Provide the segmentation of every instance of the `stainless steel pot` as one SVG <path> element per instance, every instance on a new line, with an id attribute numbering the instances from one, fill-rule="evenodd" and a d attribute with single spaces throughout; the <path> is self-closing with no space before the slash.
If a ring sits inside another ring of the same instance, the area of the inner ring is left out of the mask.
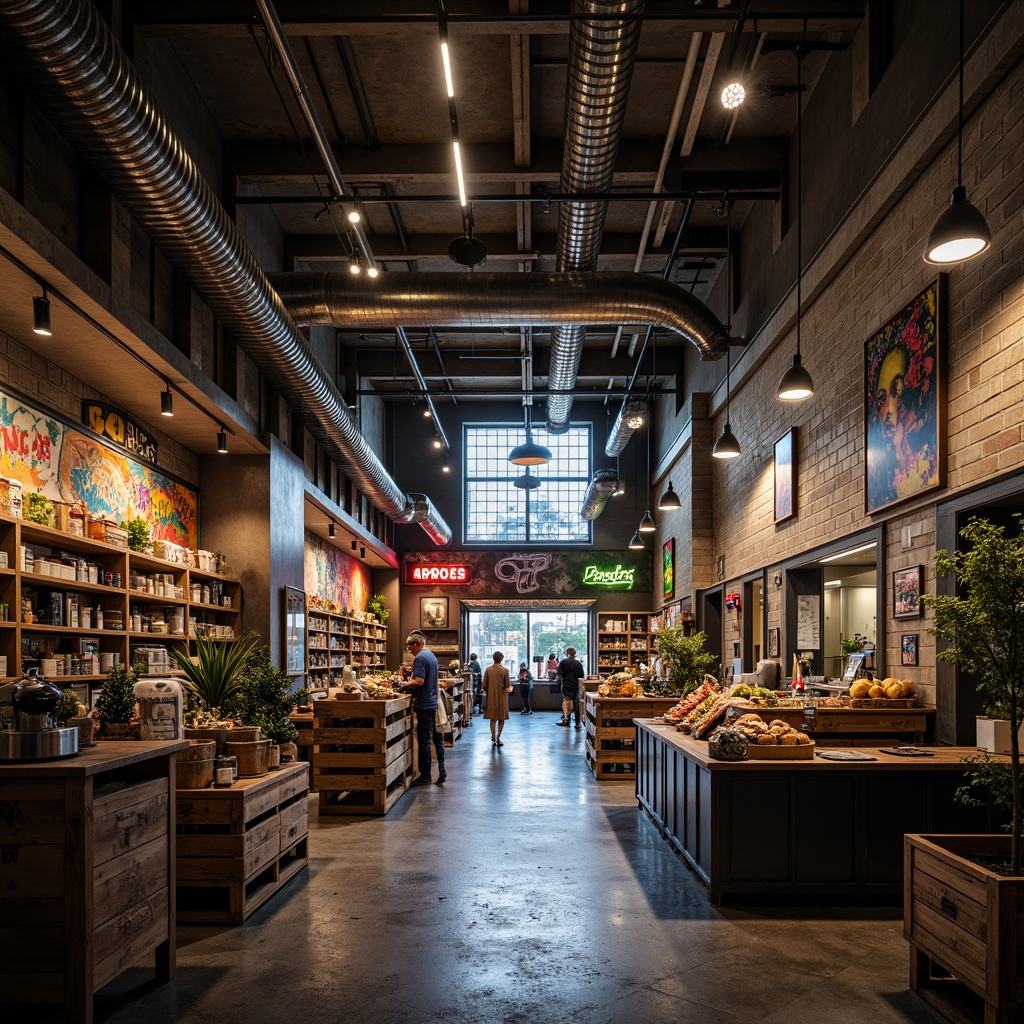
<path id="1" fill-rule="evenodd" d="M 57 717 L 63 698 L 63 693 L 60 687 L 37 675 L 35 669 L 29 669 L 25 676 L 18 680 L 12 699 L 16 731 L 37 732 L 59 728 Z"/>

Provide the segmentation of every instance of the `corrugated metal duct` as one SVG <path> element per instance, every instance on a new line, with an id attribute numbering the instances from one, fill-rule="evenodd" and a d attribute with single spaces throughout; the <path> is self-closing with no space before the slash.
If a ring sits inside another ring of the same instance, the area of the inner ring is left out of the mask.
<path id="1" fill-rule="evenodd" d="M 591 521 L 596 520 L 602 513 L 606 504 L 618 485 L 619 475 L 616 470 L 603 469 L 596 472 L 583 497 L 579 512 L 582 518 Z"/>
<path id="2" fill-rule="evenodd" d="M 35 100 L 56 126 L 78 149 L 173 264 L 182 272 L 218 318 L 236 335 L 240 346 L 297 410 L 303 410 L 312 431 L 344 465 L 346 473 L 373 505 L 397 522 L 419 522 L 433 542 L 442 546 L 451 540 L 451 530 L 429 502 L 402 492 L 361 434 L 336 387 L 318 365 L 309 346 L 271 288 L 257 261 L 170 127 L 153 104 L 135 70 L 96 9 L 84 0 L 5 0 L 0 6 L 0 42 Z"/>

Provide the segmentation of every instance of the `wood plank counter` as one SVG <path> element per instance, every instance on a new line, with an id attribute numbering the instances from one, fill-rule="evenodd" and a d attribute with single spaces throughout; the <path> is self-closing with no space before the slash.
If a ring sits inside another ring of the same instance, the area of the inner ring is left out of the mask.
<path id="1" fill-rule="evenodd" d="M 885 744 L 890 737 L 918 744 L 924 743 L 931 731 L 930 724 L 935 712 L 935 705 L 916 705 L 909 708 L 862 708 L 846 707 L 774 708 L 764 707 L 736 708 L 739 713 L 754 712 L 766 720 L 780 719 L 797 729 L 805 731 L 816 741 L 823 741 L 832 746 Z"/>
<path id="2" fill-rule="evenodd" d="M 838 762 L 822 760 L 721 762 L 709 758 L 705 741 L 695 741 L 664 724 L 637 720 L 637 800 L 658 828 L 708 885 L 710 902 L 719 903 L 742 897 L 796 895 L 885 902 L 896 900 L 902 892 L 903 840 L 904 833 L 994 831 L 984 811 L 959 805 L 952 796 L 965 777 L 960 757 L 977 752 L 975 748 L 934 747 L 932 757 L 910 758 L 888 755 L 880 748 L 858 747 L 858 751 L 876 757 L 874 761 Z"/>
<path id="3" fill-rule="evenodd" d="M 157 980 L 167 982 L 175 972 L 175 926 L 174 789 L 176 752 L 189 744 L 184 741 L 102 741 L 71 758 L 56 761 L 0 765 L 0 1000 L 14 1002 L 64 1002 L 64 1020 L 72 1024 L 92 1024 L 94 994 L 150 950 L 154 950 Z"/>

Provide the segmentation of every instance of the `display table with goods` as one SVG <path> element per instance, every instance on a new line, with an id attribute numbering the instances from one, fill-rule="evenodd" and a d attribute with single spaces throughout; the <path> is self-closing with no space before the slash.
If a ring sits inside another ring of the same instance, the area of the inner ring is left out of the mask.
<path id="1" fill-rule="evenodd" d="M 710 902 L 717 903 L 758 896 L 811 896 L 868 902 L 896 902 L 903 891 L 903 834 L 910 832 L 988 831 L 985 812 L 957 804 L 952 794 L 964 782 L 963 756 L 977 752 L 972 748 L 936 747 L 826 747 L 793 737 L 786 724 L 758 714 L 763 726 L 745 732 L 744 760 L 719 760 L 710 756 L 708 738 L 695 739 L 660 721 L 637 721 L 637 800 L 658 828 L 708 884 Z M 756 754 L 759 735 L 773 736 L 767 760 Z M 714 744 L 714 729 L 705 734 Z"/>
<path id="2" fill-rule="evenodd" d="M 363 699 L 349 694 L 355 699 L 327 699 L 313 702 L 314 786 L 319 795 L 319 815 L 384 815 L 409 787 L 414 776 L 413 757 L 415 724 L 411 696 L 401 695 L 386 699 Z"/>
<path id="3" fill-rule="evenodd" d="M 5 1019 L 3 1003 L 63 1002 L 65 1022 L 90 1024 L 93 1019 L 93 994 L 152 950 L 158 982 L 168 981 L 175 972 L 175 872 L 174 815 L 175 755 L 188 744 L 183 741 L 102 741 L 73 757 L 55 761 L 0 765 L 0 850 L 0 1019 Z"/>
<path id="4" fill-rule="evenodd" d="M 642 695 L 621 697 L 603 696 L 598 692 L 585 692 L 586 757 L 588 766 L 598 781 L 634 781 L 636 773 L 636 734 L 633 720 L 637 718 L 649 718 L 661 715 L 677 702 L 678 697 L 646 697 Z"/>
<path id="5" fill-rule="evenodd" d="M 308 764 L 293 762 L 259 777 L 239 777 L 230 785 L 190 789 L 176 789 L 177 873 L 177 919 L 183 922 L 240 923 L 308 865 Z"/>

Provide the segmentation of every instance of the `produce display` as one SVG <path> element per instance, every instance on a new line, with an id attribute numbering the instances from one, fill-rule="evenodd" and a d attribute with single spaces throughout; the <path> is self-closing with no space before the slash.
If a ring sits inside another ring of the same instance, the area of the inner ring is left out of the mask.
<path id="1" fill-rule="evenodd" d="M 724 716 L 729 708 L 739 706 L 746 703 L 743 699 L 733 698 L 723 694 L 718 696 L 711 705 L 690 725 L 690 734 L 694 739 L 698 739 L 709 732 Z"/>
<path id="2" fill-rule="evenodd" d="M 684 697 L 672 708 L 665 712 L 664 716 L 665 720 L 676 725 L 678 730 L 683 722 L 700 709 L 702 705 L 716 697 L 720 692 L 716 683 L 706 682 Z"/>
<path id="3" fill-rule="evenodd" d="M 598 695 L 603 697 L 620 698 L 640 697 L 643 693 L 643 687 L 640 681 L 634 678 L 629 671 L 620 671 L 612 675 L 605 681 L 600 684 L 597 690 Z"/>
<path id="4" fill-rule="evenodd" d="M 853 683 L 849 690 L 850 696 L 855 699 L 888 700 L 900 700 L 915 697 L 914 683 L 910 680 L 900 680 L 893 677 L 888 677 L 880 681 L 874 680 L 859 680 Z"/>
<path id="5" fill-rule="evenodd" d="M 805 733 L 797 730 L 787 723 L 777 718 L 767 723 L 758 714 L 749 713 L 741 716 L 731 726 L 741 732 L 750 745 L 771 746 L 789 746 L 806 745 L 811 743 L 810 737 Z"/>

